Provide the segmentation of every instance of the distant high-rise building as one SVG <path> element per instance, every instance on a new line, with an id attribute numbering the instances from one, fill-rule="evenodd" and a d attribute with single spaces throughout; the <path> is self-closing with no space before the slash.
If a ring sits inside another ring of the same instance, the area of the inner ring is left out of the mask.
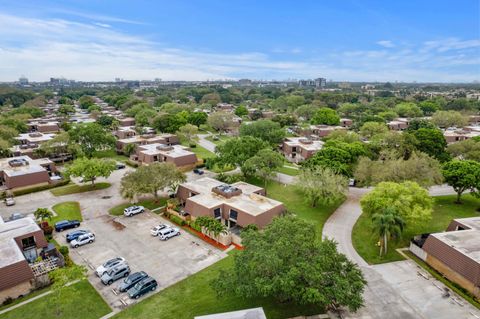
<path id="1" fill-rule="evenodd" d="M 320 88 L 324 88 L 326 85 L 326 78 L 318 78 L 316 79 L 315 80 L 315 87 Z"/>
<path id="2" fill-rule="evenodd" d="M 26 78 L 26 77 L 22 75 L 19 79 L 19 84 L 22 85 L 28 85 L 29 81 L 28 83 L 28 78 Z"/>

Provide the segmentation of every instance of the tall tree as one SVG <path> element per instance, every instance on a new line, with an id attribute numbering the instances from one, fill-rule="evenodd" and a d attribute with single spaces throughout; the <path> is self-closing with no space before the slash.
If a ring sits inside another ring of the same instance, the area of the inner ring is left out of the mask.
<path id="1" fill-rule="evenodd" d="M 395 238 L 399 238 L 401 235 L 405 226 L 405 223 L 401 217 L 396 213 L 395 209 L 390 207 L 386 207 L 383 211 L 384 212 L 376 213 L 372 216 L 372 225 L 375 232 L 379 235 L 380 239 L 380 256 L 387 254 L 388 250 L 388 239 Z"/>
<path id="2" fill-rule="evenodd" d="M 195 144 L 195 143 L 198 139 L 197 135 L 198 133 L 198 127 L 194 125 L 190 124 L 186 124 L 186 125 L 180 127 L 178 131 L 177 130 L 177 134 L 180 138 L 181 139 L 185 141 L 190 145 Z"/>
<path id="3" fill-rule="evenodd" d="M 286 134 L 285 130 L 281 128 L 280 124 L 269 120 L 259 120 L 253 123 L 245 124 L 240 125 L 240 136 L 252 136 L 260 139 L 265 141 L 273 146 L 278 144 L 282 142 Z"/>
<path id="4" fill-rule="evenodd" d="M 459 159 L 472 160 L 480 162 L 480 138 L 477 139 L 473 138 L 471 139 L 465 140 L 448 145 L 447 150 L 451 156 Z"/>
<path id="5" fill-rule="evenodd" d="M 348 191 L 348 181 L 345 176 L 337 174 L 329 168 L 318 167 L 311 169 L 305 169 L 301 171 L 296 184 L 304 195 L 305 199 L 309 201 L 312 207 L 316 207 L 319 203 L 327 205 L 337 202 L 344 198 Z"/>
<path id="6" fill-rule="evenodd" d="M 108 178 L 111 174 L 116 168 L 115 161 L 111 160 L 101 159 L 91 158 L 93 159 L 83 158 L 78 158 L 71 164 L 67 168 L 67 175 L 77 177 L 82 177 L 84 182 L 91 182 L 93 186 L 97 177 L 101 177 Z"/>
<path id="7" fill-rule="evenodd" d="M 443 168 L 443 173 L 445 180 L 448 185 L 452 186 L 455 191 L 457 195 L 456 203 L 461 204 L 461 197 L 464 192 L 468 190 L 474 190 L 480 183 L 480 162 L 469 160 L 454 160 L 445 164 Z"/>
<path id="8" fill-rule="evenodd" d="M 366 282 L 358 266 L 337 251 L 335 242 L 327 239 L 319 240 L 314 225 L 290 215 L 282 218 L 276 218 L 262 232 L 250 230 L 242 232 L 242 239 L 245 249 L 234 255 L 234 266 L 230 269 L 221 271 L 219 277 L 211 283 L 219 296 L 232 292 L 242 298 L 274 298 L 281 302 L 289 302 L 306 305 L 318 304 L 328 309 L 336 309 L 343 306 L 348 307 L 350 311 L 355 311 L 363 305 L 363 299 L 362 295 Z"/>
<path id="9" fill-rule="evenodd" d="M 431 121 L 436 125 L 441 128 L 456 127 L 462 127 L 468 124 L 468 118 L 460 113 L 461 112 L 453 111 L 438 111 L 433 114 Z"/>
<path id="10" fill-rule="evenodd" d="M 313 117 L 312 116 L 311 123 L 314 124 L 337 125 L 340 123 L 340 118 L 335 110 L 334 110 L 330 108 L 325 107 L 318 109 Z"/>
<path id="11" fill-rule="evenodd" d="M 390 207 L 395 210 L 402 219 L 408 224 L 409 222 L 414 223 L 427 220 L 431 217 L 433 203 L 433 199 L 429 195 L 428 191 L 414 182 L 406 181 L 402 183 L 386 182 L 380 183 L 369 193 L 362 197 L 361 202 L 362 211 L 370 216 L 384 212 L 385 207 Z"/>
<path id="12" fill-rule="evenodd" d="M 249 136 L 242 137 L 234 138 L 226 141 L 217 146 L 215 151 L 218 156 L 218 163 L 222 165 L 235 165 L 240 166 L 246 161 L 250 158 L 256 155 L 259 151 L 268 147 L 267 143 L 257 138 Z"/>
<path id="13" fill-rule="evenodd" d="M 107 131 L 100 125 L 96 123 L 88 123 L 74 126 L 68 133 L 71 141 L 79 145 L 80 148 L 84 155 L 88 157 L 92 157 L 95 151 L 99 150 L 103 150 L 110 149 L 114 146 L 115 138 Z"/>
<path id="14" fill-rule="evenodd" d="M 216 112 L 211 114 L 210 114 L 207 120 L 207 123 L 214 129 L 219 132 L 224 132 L 229 128 L 231 127 L 233 123 L 234 117 L 232 113 L 224 112 Z"/>
<path id="15" fill-rule="evenodd" d="M 265 187 L 266 187 L 268 180 L 272 178 L 276 169 L 283 166 L 284 160 L 283 156 L 277 152 L 270 149 L 262 149 L 256 155 L 244 162 L 245 163 L 241 166 L 242 172 L 246 175 L 252 175 L 257 176 L 264 180 Z"/>
<path id="16" fill-rule="evenodd" d="M 417 146 L 418 150 L 419 150 L 437 159 L 441 162 L 449 161 L 449 155 L 446 151 L 447 143 L 445 139 L 441 130 L 437 129 L 432 129 L 420 128 L 413 133 L 418 142 Z"/>
<path id="17" fill-rule="evenodd" d="M 363 137 L 367 138 L 371 138 L 376 135 L 383 134 L 387 132 L 388 132 L 388 128 L 384 123 L 374 122 L 365 122 L 360 129 L 360 133 Z"/>

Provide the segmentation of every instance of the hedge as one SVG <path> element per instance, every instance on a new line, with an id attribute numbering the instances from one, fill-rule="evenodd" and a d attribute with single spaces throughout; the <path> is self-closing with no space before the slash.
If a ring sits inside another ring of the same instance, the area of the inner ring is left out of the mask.
<path id="1" fill-rule="evenodd" d="M 139 166 L 139 164 L 133 161 L 129 160 L 128 160 L 124 163 L 127 165 L 134 168 L 138 168 Z"/>
<path id="2" fill-rule="evenodd" d="M 32 193 L 46 190 L 66 185 L 70 183 L 70 179 L 65 179 L 65 180 L 58 182 L 59 183 L 45 185 L 34 187 L 24 189 L 16 190 L 12 192 L 14 196 L 19 196 Z"/>
<path id="3" fill-rule="evenodd" d="M 175 215 L 171 214 L 169 217 L 171 221 L 181 226 L 184 226 L 185 225 L 185 221 L 179 217 Z"/>

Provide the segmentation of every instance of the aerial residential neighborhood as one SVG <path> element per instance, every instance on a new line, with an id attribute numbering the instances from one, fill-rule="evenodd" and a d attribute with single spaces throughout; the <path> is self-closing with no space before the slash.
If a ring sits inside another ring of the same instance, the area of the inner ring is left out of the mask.
<path id="1" fill-rule="evenodd" d="M 457 4 L 439 1 L 365 2 L 308 1 L 222 2 L 217 1 L 133 2 L 116 1 L 0 2 L 0 319 L 141 318 L 184 319 L 480 319 L 480 2 L 464 0 Z"/>

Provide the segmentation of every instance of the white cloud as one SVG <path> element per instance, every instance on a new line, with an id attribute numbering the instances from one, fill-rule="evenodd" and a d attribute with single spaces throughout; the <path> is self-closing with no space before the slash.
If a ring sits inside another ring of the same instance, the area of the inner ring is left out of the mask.
<path id="1" fill-rule="evenodd" d="M 323 76 L 337 80 L 364 81 L 471 81 L 479 79 L 479 57 L 462 51 L 477 47 L 477 40 L 464 40 L 432 41 L 416 48 L 412 47 L 402 48 L 399 43 L 394 50 L 388 50 L 384 42 L 384 49 L 376 50 L 356 50 L 319 55 L 315 53 L 314 58 L 304 59 L 306 53 L 298 48 L 275 50 L 278 54 L 273 57 L 261 52 L 220 53 L 175 48 L 144 37 L 133 36 L 119 31 L 104 19 L 93 19 L 87 23 L 58 19 L 26 18 L 0 13 L 0 81 L 11 81 L 24 74 L 32 80 L 43 81 L 51 77 L 63 76 L 67 78 L 79 80 L 111 80 L 117 77 L 128 79 L 148 79 L 161 78 L 167 80 L 196 80 L 238 78 L 244 77 L 269 79 L 308 78 Z M 301 60 L 291 54 L 304 53 Z M 278 60 L 282 53 L 290 58 Z M 110 17 L 108 22 L 115 22 L 116 18 Z M 451 69 L 456 66 L 460 69 Z"/>
<path id="2" fill-rule="evenodd" d="M 395 47 L 395 45 L 392 41 L 386 40 L 380 40 L 382 41 L 378 41 L 377 44 L 383 47 L 387 48 L 391 48 Z"/>

